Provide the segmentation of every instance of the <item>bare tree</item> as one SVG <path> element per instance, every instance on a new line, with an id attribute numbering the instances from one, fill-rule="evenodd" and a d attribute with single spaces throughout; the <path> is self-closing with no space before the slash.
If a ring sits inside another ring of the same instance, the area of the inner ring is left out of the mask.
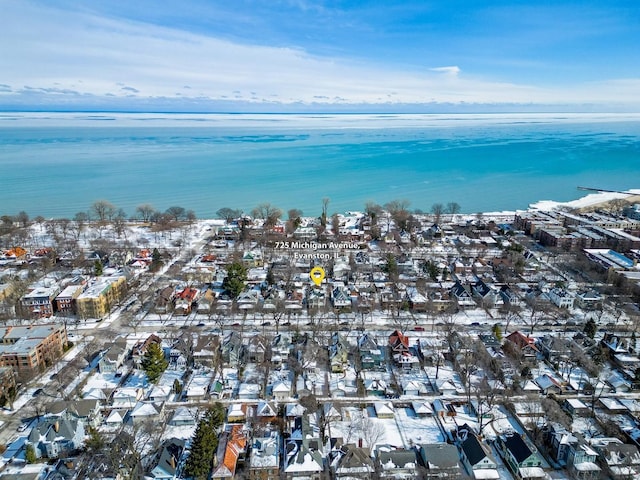
<path id="1" fill-rule="evenodd" d="M 393 200 L 384 205 L 387 211 L 399 230 L 407 230 L 407 224 L 410 214 L 408 208 L 411 203 L 407 200 Z"/>
<path id="2" fill-rule="evenodd" d="M 353 426 L 352 433 L 360 437 L 361 438 L 371 454 L 375 445 L 384 440 L 386 435 L 384 426 L 382 423 L 375 420 L 366 415 L 361 411 L 360 411 L 352 417 L 351 425 Z"/>
<path id="3" fill-rule="evenodd" d="M 143 204 L 136 207 L 136 213 L 142 221 L 146 223 L 149 222 L 155 210 L 153 206 L 149 204 Z"/>
<path id="4" fill-rule="evenodd" d="M 252 211 L 252 217 L 263 219 L 265 228 L 269 228 L 274 226 L 282 215 L 282 211 L 278 207 L 274 206 L 269 203 L 262 203 L 255 207 Z"/>
<path id="5" fill-rule="evenodd" d="M 459 213 L 461 208 L 459 204 L 455 202 L 448 202 L 446 206 L 446 211 L 450 216 L 453 221 L 453 217 Z"/>
<path id="6" fill-rule="evenodd" d="M 431 211 L 434 216 L 434 220 L 436 224 L 439 224 L 440 222 L 441 217 L 444 211 L 444 206 L 440 203 L 436 203 L 432 205 L 431 210 Z"/>
<path id="7" fill-rule="evenodd" d="M 116 207 L 108 201 L 104 200 L 100 200 L 95 202 L 91 205 L 90 211 L 100 223 L 105 223 L 110 220 L 116 212 Z"/>

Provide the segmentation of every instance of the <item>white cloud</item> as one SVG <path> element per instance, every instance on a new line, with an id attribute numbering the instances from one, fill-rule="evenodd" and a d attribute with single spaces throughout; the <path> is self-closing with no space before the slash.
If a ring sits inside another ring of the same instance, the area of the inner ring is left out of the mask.
<path id="1" fill-rule="evenodd" d="M 458 66 L 442 66 L 444 67 L 439 67 L 431 68 L 430 70 L 432 71 L 441 73 L 452 76 L 458 76 L 461 70 Z"/>
<path id="2" fill-rule="evenodd" d="M 299 49 L 235 43 L 228 40 L 152 25 L 34 6 L 24 2 L 7 2 L 3 28 L 0 32 L 0 71 L 3 84 L 12 86 L 14 92 L 26 86 L 44 93 L 54 85 L 56 94 L 103 96 L 119 96 L 223 99 L 230 98 L 257 103 L 268 97 L 282 103 L 380 103 L 383 97 L 387 103 L 467 102 L 472 103 L 572 103 L 620 101 L 624 98 L 640 98 L 640 79 L 622 80 L 557 89 L 495 81 L 463 74 L 459 66 L 444 66 L 418 71 L 392 69 L 385 65 L 356 63 L 349 59 L 317 57 Z M 4 87 L 0 92 L 0 104 L 3 96 L 13 94 Z"/>

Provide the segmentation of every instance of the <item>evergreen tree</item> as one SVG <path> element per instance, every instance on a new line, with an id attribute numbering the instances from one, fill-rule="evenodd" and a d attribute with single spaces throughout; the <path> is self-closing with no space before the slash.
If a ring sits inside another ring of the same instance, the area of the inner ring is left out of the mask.
<path id="1" fill-rule="evenodd" d="M 187 460 L 185 467 L 185 475 L 191 477 L 195 480 L 207 480 L 212 467 L 212 463 L 218 444 L 218 437 L 220 428 L 224 420 L 224 408 L 220 403 L 216 403 L 208 409 L 203 418 L 199 422 L 193 437 L 191 452 Z"/>
<path id="2" fill-rule="evenodd" d="M 33 445 L 27 444 L 26 446 L 25 455 L 25 459 L 28 464 L 36 463 L 38 459 L 37 459 L 34 447 Z"/>
<path id="3" fill-rule="evenodd" d="M 103 272 L 103 267 L 104 269 L 102 262 L 99 260 L 95 260 L 94 265 L 94 274 L 96 277 L 101 276 L 102 276 Z"/>
<path id="4" fill-rule="evenodd" d="M 169 364 L 168 363 L 162 350 L 158 343 L 151 343 L 147 349 L 142 360 L 142 367 L 151 383 L 156 383 Z"/>
<path id="5" fill-rule="evenodd" d="M 162 265 L 163 264 L 161 255 L 157 248 L 154 248 L 152 252 L 152 260 L 150 266 L 150 271 L 154 272 L 158 270 Z"/>
<path id="6" fill-rule="evenodd" d="M 594 338 L 597 331 L 597 325 L 594 319 L 590 318 L 585 324 L 584 328 L 584 332 L 588 337 L 592 339 Z"/>
<path id="7" fill-rule="evenodd" d="M 247 271 L 245 266 L 239 261 L 235 261 L 227 268 L 227 275 L 223 282 L 223 287 L 233 298 L 237 298 L 240 293 L 244 290 L 247 277 Z"/>
<path id="8" fill-rule="evenodd" d="M 497 323 L 493 325 L 493 333 L 497 340 L 501 341 L 503 337 L 502 332 L 501 325 Z"/>

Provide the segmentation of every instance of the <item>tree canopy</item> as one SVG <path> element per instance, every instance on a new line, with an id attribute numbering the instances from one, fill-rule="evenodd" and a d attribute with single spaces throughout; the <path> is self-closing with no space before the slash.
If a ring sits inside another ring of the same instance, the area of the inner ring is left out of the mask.
<path id="1" fill-rule="evenodd" d="M 207 480 L 212 467 L 212 461 L 218 445 L 218 438 L 219 432 L 224 420 L 224 407 L 219 403 L 214 403 L 207 411 L 198 424 L 192 441 L 191 452 L 187 460 L 185 467 L 185 474 L 195 480 Z"/>
<path id="2" fill-rule="evenodd" d="M 223 288 L 230 294 L 232 298 L 237 298 L 240 293 L 244 290 L 247 277 L 247 270 L 243 263 L 239 261 L 232 262 L 227 269 L 227 275 L 223 282 Z"/>
<path id="3" fill-rule="evenodd" d="M 156 383 L 168 366 L 168 362 L 166 359 L 161 347 L 159 343 L 151 343 L 148 347 L 142 360 L 142 367 L 151 383 Z"/>

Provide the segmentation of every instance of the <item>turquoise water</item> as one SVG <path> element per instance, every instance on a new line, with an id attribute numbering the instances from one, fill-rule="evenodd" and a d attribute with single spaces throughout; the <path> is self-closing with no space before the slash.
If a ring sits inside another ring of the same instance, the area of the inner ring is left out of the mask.
<path id="1" fill-rule="evenodd" d="M 23 209 L 32 216 L 61 217 L 88 210 L 92 202 L 103 198 L 133 214 L 136 206 L 148 202 L 161 211 L 175 204 L 194 210 L 199 217 L 212 217 L 221 206 L 249 211 L 259 203 L 269 202 L 283 209 L 300 208 L 307 215 L 319 215 L 323 196 L 330 198 L 329 213 L 361 209 L 368 200 L 383 204 L 393 199 L 409 199 L 412 207 L 428 211 L 434 203 L 458 202 L 466 213 L 522 209 L 539 200 L 571 201 L 585 194 L 575 188 L 579 185 L 618 190 L 640 187 L 640 115 L 313 115 L 15 114 L 0 114 L 0 214 L 14 214 Z"/>

